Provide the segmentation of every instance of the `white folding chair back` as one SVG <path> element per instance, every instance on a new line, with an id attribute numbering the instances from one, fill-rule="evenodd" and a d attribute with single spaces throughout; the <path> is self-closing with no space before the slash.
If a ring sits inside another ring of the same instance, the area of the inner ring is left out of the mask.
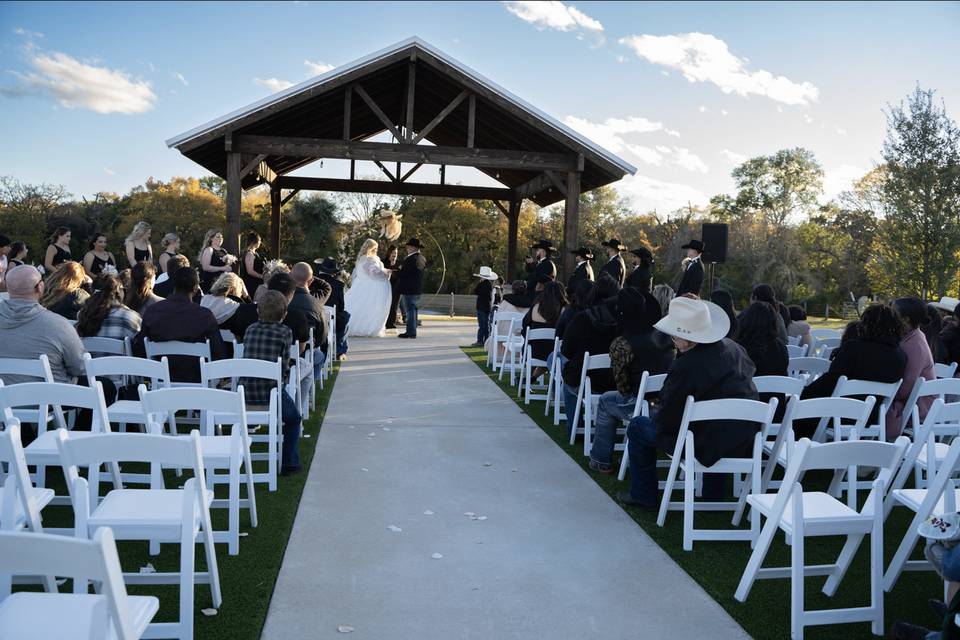
<path id="1" fill-rule="evenodd" d="M 38 489 L 33 486 L 28 470 L 25 455 L 21 444 L 20 425 L 15 421 L 0 433 L 0 464 L 7 466 L 5 481 L 0 467 L 0 480 L 4 480 L 0 489 L 0 530 L 15 531 L 26 529 L 35 533 L 43 532 L 40 514 L 41 510 L 53 500 L 54 492 L 49 489 Z M 47 583 L 48 590 L 52 583 Z"/>
<path id="2" fill-rule="evenodd" d="M 499 310 L 495 312 L 491 327 L 490 348 L 487 361 L 488 366 L 492 366 L 493 370 L 497 371 L 501 358 L 500 350 L 507 341 L 511 339 L 511 333 L 513 321 L 522 321 L 524 313 L 508 311 L 501 311 Z"/>
<path id="3" fill-rule="evenodd" d="M 936 380 L 927 380 L 918 376 L 910 395 L 904 405 L 901 417 L 901 433 L 909 431 L 911 427 L 915 433 L 919 425 L 921 417 L 919 413 L 918 402 L 922 397 L 938 397 L 947 402 L 960 397 L 960 378 L 954 378 L 949 376 L 943 377 L 938 376 Z"/>
<path id="4" fill-rule="evenodd" d="M 814 354 L 817 357 L 827 359 L 832 350 L 839 348 L 842 339 L 838 337 L 826 337 L 818 339 L 817 344 L 817 348 Z"/>
<path id="5" fill-rule="evenodd" d="M 796 358 L 805 357 L 807 354 L 809 345 L 789 345 L 788 343 L 787 348 L 788 358 Z"/>
<path id="6" fill-rule="evenodd" d="M 812 329 L 810 333 L 812 337 L 818 341 L 825 339 L 832 339 L 836 338 L 838 339 L 842 337 L 842 333 L 840 330 L 832 329 Z"/>
<path id="7" fill-rule="evenodd" d="M 845 376 L 841 376 L 838 381 L 833 393 L 833 397 L 861 397 L 874 396 L 879 407 L 877 422 L 865 426 L 857 432 L 844 429 L 839 433 L 828 428 L 826 424 L 822 422 L 814 438 L 816 442 L 822 442 L 825 436 L 838 440 L 848 437 L 853 439 L 874 438 L 882 441 L 886 441 L 885 417 L 899 389 L 902 379 L 892 383 L 883 383 L 874 381 L 849 379 Z"/>
<path id="8" fill-rule="evenodd" d="M 48 358 L 45 354 L 41 354 L 37 359 L 16 359 L 0 358 L 0 378 L 6 375 L 14 375 L 20 378 L 27 378 L 31 381 L 54 383 L 54 380 Z M 30 409 L 17 409 L 12 413 L 21 423 L 36 424 L 39 419 L 37 411 Z M 54 411 L 47 415 L 47 421 L 53 421 L 57 427 L 66 427 L 67 425 L 63 412 L 58 405 L 54 405 Z M 0 421 L 4 420 L 1 412 L 0 412 Z"/>
<path id="9" fill-rule="evenodd" d="M 668 374 L 658 374 L 652 375 L 645 370 L 642 375 L 632 417 L 643 416 L 650 417 L 649 403 L 645 396 L 655 393 L 660 394 Z M 622 445 L 615 445 L 615 450 L 622 450 L 623 453 L 618 474 L 618 480 L 623 482 L 629 463 L 629 439 L 625 431 Z M 658 460 L 658 466 L 669 466 L 669 461 Z"/>
<path id="10" fill-rule="evenodd" d="M 171 382 L 167 357 L 163 356 L 159 361 L 142 358 L 123 356 L 106 356 L 92 359 L 88 353 L 85 357 L 85 367 L 88 383 L 92 385 L 98 378 L 105 377 L 114 380 L 120 379 L 125 384 L 132 381 L 146 381 L 151 390 L 170 387 Z M 142 408 L 138 400 L 122 400 L 118 399 L 106 408 L 110 422 L 120 423 L 120 431 L 125 431 L 126 424 L 138 424 L 145 425 Z M 161 418 L 158 422 L 162 424 L 167 421 Z M 170 422 L 171 434 L 175 433 Z"/>
<path id="11" fill-rule="evenodd" d="M 583 357 L 583 361 L 574 414 L 573 424 L 569 426 L 570 445 L 573 445 L 578 434 L 584 434 L 584 450 L 588 456 L 590 448 L 592 420 L 600 394 L 593 394 L 589 372 L 610 369 L 611 365 L 609 354 L 592 355 L 587 351 Z M 581 415 L 583 417 L 584 427 L 579 427 Z"/>
<path id="12" fill-rule="evenodd" d="M 944 379 L 953 378 L 959 365 L 955 362 L 949 364 L 935 363 L 935 373 L 938 379 Z"/>
<path id="13" fill-rule="evenodd" d="M 799 346 L 801 341 L 801 336 L 788 336 L 787 341 L 787 346 Z"/>
<path id="14" fill-rule="evenodd" d="M 93 357 L 97 357 L 109 355 L 120 356 L 130 355 L 127 349 L 127 341 L 123 339 L 110 338 L 104 337 L 83 337 L 81 340 L 85 350 Z"/>
<path id="15" fill-rule="evenodd" d="M 327 343 L 328 347 L 327 352 L 328 356 L 325 361 L 323 370 L 324 372 L 323 379 L 326 379 L 333 372 L 333 364 L 337 354 L 337 342 L 336 337 L 338 332 L 342 330 L 337 323 L 337 311 L 335 306 L 325 306 L 324 308 L 327 314 L 329 330 L 327 337 Z"/>
<path id="16" fill-rule="evenodd" d="M 547 393 L 548 398 L 545 404 L 545 415 L 549 415 L 551 404 L 553 405 L 553 422 L 554 426 L 559 425 L 560 420 L 566 418 L 562 410 L 563 406 L 561 353 L 562 343 L 562 338 L 558 336 L 555 339 L 552 357 L 552 365 L 549 374 L 549 381 Z"/>
<path id="17" fill-rule="evenodd" d="M 512 387 L 515 382 L 515 375 L 519 373 L 521 357 L 526 345 L 526 340 L 523 334 L 522 321 L 523 317 L 521 314 L 520 318 L 514 318 L 510 320 L 509 328 L 503 344 L 504 351 L 501 359 L 498 379 L 502 379 L 505 368 L 509 367 L 510 373 L 510 383 Z"/>
<path id="18" fill-rule="evenodd" d="M 92 540 L 45 534 L 0 532 L 0 626 L 6 638 L 47 638 L 68 639 L 113 638 L 117 640 L 139 640 L 159 608 L 158 598 L 151 596 L 127 596 L 113 534 L 109 528 L 98 529 Z M 11 595 L 11 576 L 56 575 L 71 577 L 74 581 L 74 594 L 59 594 L 55 588 L 49 593 L 20 592 Z M 88 594 L 88 582 L 95 582 L 98 587 L 96 594 Z"/>
<path id="19" fill-rule="evenodd" d="M 532 376 L 533 368 L 547 368 L 547 361 L 543 359 L 537 359 L 533 357 L 533 342 L 543 341 L 556 344 L 555 328 L 540 328 L 538 329 L 528 329 L 526 334 L 518 388 L 523 392 L 524 404 L 529 404 L 531 400 L 549 400 L 549 395 L 548 391 L 549 385 L 539 384 Z M 544 376 L 549 375 L 545 372 Z"/>
<path id="20" fill-rule="evenodd" d="M 155 342 L 146 337 L 143 342 L 147 359 L 156 359 L 166 356 L 185 356 L 197 358 L 200 362 L 212 360 L 209 340 L 194 343 L 190 342 L 176 341 Z M 170 383 L 177 387 L 194 387 L 201 386 L 201 383 L 179 382 Z"/>
<path id="21" fill-rule="evenodd" d="M 829 370 L 830 362 L 824 359 L 812 357 L 802 357 L 798 358 L 790 358 L 788 366 L 788 374 L 793 377 L 803 380 L 805 384 L 808 384 Z"/>

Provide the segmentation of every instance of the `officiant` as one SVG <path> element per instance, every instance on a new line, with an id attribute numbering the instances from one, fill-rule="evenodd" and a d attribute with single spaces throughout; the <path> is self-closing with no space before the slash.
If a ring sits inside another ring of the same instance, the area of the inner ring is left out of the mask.
<path id="1" fill-rule="evenodd" d="M 555 280 L 557 273 L 557 268 L 551 257 L 557 251 L 551 241 L 546 239 L 540 239 L 540 241 L 530 247 L 532 255 L 526 259 L 526 266 L 528 273 L 527 282 L 527 297 L 530 303 L 526 306 L 532 306 L 533 302 L 546 283 Z"/>

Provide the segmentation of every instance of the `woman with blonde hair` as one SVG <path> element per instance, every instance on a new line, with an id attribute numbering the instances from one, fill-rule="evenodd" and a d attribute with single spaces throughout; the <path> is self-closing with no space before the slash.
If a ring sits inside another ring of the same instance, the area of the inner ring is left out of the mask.
<path id="1" fill-rule="evenodd" d="M 222 233 L 215 229 L 211 229 L 206 232 L 201 250 L 198 259 L 200 263 L 200 280 L 202 289 L 207 292 L 212 286 L 214 282 L 221 274 L 232 271 L 232 265 L 237 259 L 228 253 L 222 246 L 224 238 Z"/>
<path id="2" fill-rule="evenodd" d="M 44 292 L 39 302 L 45 308 L 69 320 L 76 320 L 79 311 L 89 296 L 89 294 L 81 288 L 88 279 L 82 266 L 78 262 L 69 261 L 61 264 L 60 268 L 48 277 L 44 284 Z"/>
<path id="3" fill-rule="evenodd" d="M 180 237 L 175 233 L 170 232 L 164 235 L 161 241 L 161 246 L 163 250 L 158 259 L 159 273 L 165 274 L 168 260 L 179 253 L 180 245 Z"/>
<path id="4" fill-rule="evenodd" d="M 386 320 L 389 312 L 392 295 L 390 283 L 391 270 L 385 269 L 381 260 L 377 255 L 378 244 L 375 240 L 368 238 L 364 242 L 359 252 L 352 277 L 352 285 L 346 292 L 344 297 L 345 309 L 351 316 L 347 329 L 349 336 L 384 337 Z"/>
<path id="5" fill-rule="evenodd" d="M 134 226 L 132 230 L 125 240 L 125 252 L 129 265 L 131 268 L 140 262 L 153 262 L 153 256 L 152 246 L 150 244 L 151 226 L 146 221 L 139 221 Z"/>
<path id="6" fill-rule="evenodd" d="M 241 304 L 249 299 L 246 289 L 242 280 L 239 276 L 233 273 L 223 273 L 213 284 L 209 292 L 201 297 L 200 305 L 210 310 L 214 315 L 221 329 L 231 330 L 229 323 Z"/>

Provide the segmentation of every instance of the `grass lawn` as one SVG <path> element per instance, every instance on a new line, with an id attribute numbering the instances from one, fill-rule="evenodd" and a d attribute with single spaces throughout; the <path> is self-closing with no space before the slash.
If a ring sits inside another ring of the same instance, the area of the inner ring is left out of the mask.
<path id="1" fill-rule="evenodd" d="M 195 591 L 195 638 L 215 640 L 255 640 L 259 639 L 308 473 L 314 456 L 320 430 L 339 367 L 336 363 L 333 374 L 317 394 L 316 409 L 304 424 L 300 447 L 300 455 L 303 471 L 296 476 L 279 478 L 277 492 L 270 492 L 265 484 L 256 485 L 259 526 L 251 529 L 245 508 L 241 513 L 240 555 L 228 556 L 226 544 L 216 544 L 223 603 L 216 616 L 205 616 L 200 611 L 211 606 L 210 589 L 205 585 L 198 585 Z M 149 556 L 147 543 L 119 541 L 118 546 L 122 568 L 130 573 L 150 562 L 158 572 L 179 570 L 179 545 L 163 545 L 159 556 Z M 154 622 L 175 621 L 178 616 L 178 586 L 128 586 L 130 594 L 159 596 L 160 608 Z M 73 522 L 72 508 L 65 507 L 47 507 L 43 513 L 44 527 L 71 527 Z M 227 509 L 216 509 L 212 511 L 213 530 L 225 530 L 227 526 Z M 66 493 L 59 472 L 49 468 L 47 484 L 59 494 Z M 206 571 L 202 545 L 197 545 L 197 571 Z M 226 497 L 226 486 L 217 485 L 217 497 Z M 181 484 L 188 475 L 181 479 L 172 478 L 176 483 L 167 482 L 169 487 Z M 266 466 L 266 462 L 253 463 L 259 472 L 259 465 Z"/>
<path id="2" fill-rule="evenodd" d="M 733 596 L 751 551 L 747 542 L 695 542 L 693 552 L 684 552 L 682 548 L 682 512 L 669 512 L 664 528 L 656 526 L 656 515 L 625 507 L 626 513 L 633 519 L 754 638 L 776 640 L 790 638 L 790 580 L 757 580 L 746 603 L 738 603 Z M 901 618 L 933 629 L 941 624 L 927 607 L 927 598 L 942 598 L 942 584 L 933 572 L 904 572 L 892 592 L 885 596 L 886 629 Z M 485 365 L 484 349 L 464 348 L 464 352 L 537 424 L 612 497 L 621 489 L 627 488 L 627 482 L 618 482 L 615 476 L 602 476 L 589 470 L 581 439 L 571 448 L 563 421 L 560 427 L 553 426 L 551 417 L 544 417 L 544 404 L 538 401 L 524 406 L 507 380 L 499 382 Z M 820 592 L 825 578 L 810 577 L 806 581 L 806 609 L 814 609 L 865 606 L 869 604 L 869 541 L 867 537 L 834 598 L 828 598 Z M 868 622 L 806 628 L 806 638 L 843 640 L 872 637 Z M 884 536 L 886 563 L 892 557 L 912 515 L 906 508 L 895 508 L 886 522 Z M 842 537 L 809 539 L 805 549 L 808 564 L 833 564 L 843 541 Z M 789 547 L 783 543 L 783 534 L 778 535 L 764 566 L 789 566 Z M 696 517 L 697 527 L 721 528 L 730 527 L 730 513 L 699 513 Z M 679 491 L 674 498 L 681 499 Z"/>

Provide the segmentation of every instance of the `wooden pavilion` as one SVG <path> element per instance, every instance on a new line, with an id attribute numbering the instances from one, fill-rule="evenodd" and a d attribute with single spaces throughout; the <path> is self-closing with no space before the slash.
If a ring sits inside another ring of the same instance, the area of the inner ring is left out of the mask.
<path id="1" fill-rule="evenodd" d="M 266 183 L 271 187 L 271 243 L 278 255 L 282 205 L 301 190 L 356 192 L 493 200 L 509 220 L 507 279 L 513 279 L 517 253 L 518 216 L 524 197 L 543 207 L 565 199 L 564 235 L 562 245 L 564 270 L 569 274 L 578 240 L 579 194 L 617 181 L 636 168 L 420 39 L 411 38 L 282 91 L 168 140 L 166 144 L 227 181 L 225 247 L 236 254 L 240 228 L 241 191 Z M 323 158 L 350 160 L 349 179 L 290 176 L 291 172 Z M 445 178 L 446 166 L 474 167 L 504 186 L 482 187 L 448 183 Z M 355 161 L 374 161 L 389 180 L 357 179 Z M 410 179 L 422 165 L 440 165 L 440 184 L 415 183 Z M 386 131 L 392 136 L 392 143 L 367 141 Z M 402 172 L 402 163 L 413 165 Z"/>

